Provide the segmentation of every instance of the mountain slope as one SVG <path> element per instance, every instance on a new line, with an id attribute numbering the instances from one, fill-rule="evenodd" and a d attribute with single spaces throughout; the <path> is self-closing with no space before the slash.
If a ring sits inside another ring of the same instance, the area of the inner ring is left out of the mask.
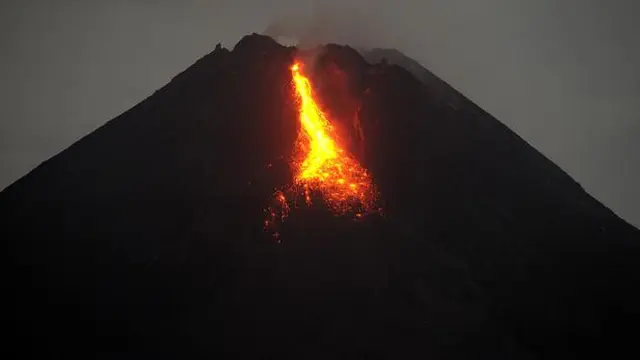
<path id="1" fill-rule="evenodd" d="M 636 333 L 626 329 L 638 319 L 638 298 L 632 286 L 639 280 L 640 233 L 592 198 L 568 175 L 491 116 L 447 86 L 421 82 L 400 66 L 370 64 L 352 48 L 332 45 L 307 53 L 280 46 L 273 39 L 253 34 L 242 39 L 231 52 L 218 47 L 144 101 L 58 154 L 0 193 L 1 237 L 9 242 L 9 283 L 15 296 L 15 334 L 34 351 L 115 355 L 127 353 L 222 354 L 230 358 L 263 354 L 283 357 L 427 357 L 458 358 L 571 357 L 634 350 L 631 341 Z M 288 69 L 296 56 L 314 61 L 313 81 L 323 102 L 350 149 L 371 172 L 380 191 L 384 216 L 371 215 L 361 222 L 333 216 L 320 206 L 296 209 L 282 225 L 280 245 L 263 228 L 264 210 L 276 189 L 292 182 L 288 161 L 297 133 L 296 107 Z M 458 98 L 454 106 L 443 98 Z"/>

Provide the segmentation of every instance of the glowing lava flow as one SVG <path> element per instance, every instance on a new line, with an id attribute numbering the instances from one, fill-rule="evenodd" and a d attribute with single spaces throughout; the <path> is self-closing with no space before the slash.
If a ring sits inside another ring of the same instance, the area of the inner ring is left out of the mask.
<path id="1" fill-rule="evenodd" d="M 264 223 L 265 230 L 270 231 L 279 243 L 280 235 L 276 225 L 283 222 L 290 212 L 289 199 L 293 199 L 293 206 L 296 202 L 295 198 L 302 193 L 308 206 L 312 204 L 312 194 L 320 194 L 328 208 L 338 215 L 350 214 L 359 219 L 366 213 L 382 209 L 374 209 L 377 192 L 369 174 L 358 162 L 355 158 L 342 147 L 333 126 L 314 98 L 311 82 L 302 71 L 302 63 L 296 62 L 291 68 L 293 83 L 298 106 L 298 117 L 301 124 L 292 163 L 294 174 L 294 184 L 286 190 L 278 190 L 274 195 L 272 207 L 265 209 L 267 217 Z"/>
<path id="2" fill-rule="evenodd" d="M 354 157 L 341 147 L 333 127 L 315 100 L 309 79 L 302 73 L 301 64 L 297 61 L 291 68 L 292 75 L 299 106 L 298 110 L 301 127 L 298 142 L 298 147 L 294 162 L 296 168 L 295 183 L 303 187 L 307 203 L 311 202 L 310 191 L 319 191 L 323 196 L 327 204 L 334 212 L 341 213 L 366 211 L 370 208 L 375 197 L 375 190 L 370 177 L 366 170 L 356 161 Z"/>

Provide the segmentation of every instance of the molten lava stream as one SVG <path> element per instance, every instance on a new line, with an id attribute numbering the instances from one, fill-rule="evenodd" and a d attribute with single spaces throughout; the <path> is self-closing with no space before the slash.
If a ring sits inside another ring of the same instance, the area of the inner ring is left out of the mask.
<path id="1" fill-rule="evenodd" d="M 295 184 L 301 186 L 304 190 L 307 203 L 311 201 L 310 191 L 320 191 L 328 206 L 335 212 L 341 214 L 353 211 L 359 212 L 369 210 L 375 197 L 375 190 L 371 179 L 367 171 L 358 163 L 356 159 L 341 146 L 333 126 L 315 100 L 310 80 L 302 73 L 302 65 L 299 61 L 291 67 L 294 85 L 298 101 L 298 110 L 301 129 L 298 139 L 297 150 L 294 158 Z"/>
<path id="2" fill-rule="evenodd" d="M 279 239 L 279 233 L 273 229 L 275 223 L 284 221 L 290 210 L 288 199 L 302 193 L 308 206 L 312 201 L 311 193 L 320 193 L 329 209 L 338 215 L 353 214 L 357 218 L 373 209 L 376 196 L 376 189 L 368 172 L 360 165 L 356 159 L 343 148 L 331 123 L 316 101 L 309 78 L 302 71 L 303 63 L 295 62 L 291 68 L 292 75 L 298 107 L 298 115 L 301 126 L 292 163 L 294 171 L 294 185 L 287 191 L 277 191 L 274 199 L 275 205 L 267 209 L 268 218 L 265 222 L 265 229 L 272 229 L 275 237 Z"/>

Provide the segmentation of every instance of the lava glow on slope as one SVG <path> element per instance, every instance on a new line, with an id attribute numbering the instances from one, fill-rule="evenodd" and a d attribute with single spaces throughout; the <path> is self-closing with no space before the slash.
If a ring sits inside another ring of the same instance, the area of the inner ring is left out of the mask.
<path id="1" fill-rule="evenodd" d="M 340 146 L 334 128 L 314 99 L 311 84 L 308 78 L 302 73 L 301 64 L 296 62 L 291 69 L 299 106 L 299 118 L 301 125 L 301 130 L 298 141 L 298 152 L 294 164 L 297 169 L 294 182 L 304 188 L 306 201 L 311 202 L 310 191 L 317 190 L 321 192 L 328 206 L 338 213 L 345 213 L 353 210 L 355 205 L 368 206 L 374 198 L 374 191 L 371 179 L 366 170 L 349 154 Z"/>
<path id="2" fill-rule="evenodd" d="M 376 189 L 368 172 L 358 162 L 355 158 L 344 149 L 333 126 L 315 99 L 310 79 L 303 73 L 303 64 L 297 60 L 290 68 L 298 107 L 298 116 L 300 123 L 300 130 L 292 163 L 294 171 L 294 185 L 288 192 L 276 191 L 275 198 L 278 212 L 272 207 L 268 209 L 269 218 L 265 222 L 265 228 L 269 227 L 278 220 L 282 221 L 288 215 L 290 207 L 287 198 L 294 198 L 303 194 L 307 206 L 312 204 L 312 194 L 319 192 L 328 208 L 338 215 L 353 214 L 357 219 L 373 209 L 376 195 Z M 280 235 L 274 231 L 277 239 Z"/>

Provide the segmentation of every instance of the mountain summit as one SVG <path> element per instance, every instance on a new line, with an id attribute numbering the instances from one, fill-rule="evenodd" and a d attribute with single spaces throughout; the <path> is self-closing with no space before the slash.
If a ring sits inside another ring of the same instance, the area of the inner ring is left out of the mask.
<path id="1" fill-rule="evenodd" d="M 25 352 L 122 358 L 151 354 L 184 358 L 218 355 L 227 358 L 486 358 L 499 359 L 634 355 L 640 298 L 635 288 L 640 280 L 640 232 L 599 203 L 563 171 L 486 112 L 414 62 L 411 69 L 395 65 L 411 60 L 391 50 L 358 50 L 331 44 L 307 51 L 280 45 L 269 37 L 254 34 L 244 37 L 231 51 L 219 46 L 148 98 L 48 160 L 0 193 L 0 236 L 8 245 L 7 292 L 13 296 L 13 321 L 5 321 L 15 339 L 9 346 L 17 355 Z M 286 218 L 277 219 L 277 228 L 265 227 L 265 209 L 274 209 L 274 195 L 295 183 L 297 169 L 292 161 L 304 129 L 291 68 L 296 61 L 302 62 L 315 97 L 349 161 L 338 164 L 359 164 L 375 186 L 378 211 L 352 216 L 334 213 L 325 204 L 326 194 L 313 192 L 311 205 L 295 198 L 304 194 L 291 190 Z"/>

